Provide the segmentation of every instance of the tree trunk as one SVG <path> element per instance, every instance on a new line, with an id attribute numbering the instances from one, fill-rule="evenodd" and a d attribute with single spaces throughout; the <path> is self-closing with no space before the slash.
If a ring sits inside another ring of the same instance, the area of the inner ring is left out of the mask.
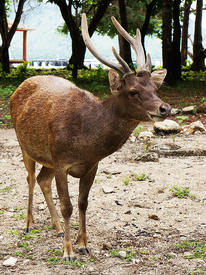
<path id="1" fill-rule="evenodd" d="M 181 50 L 181 65 L 185 66 L 186 65 L 188 46 L 188 33 L 189 19 L 190 9 L 192 2 L 187 0 L 185 0 L 184 9 L 183 23 L 182 30 Z"/>
<path id="2" fill-rule="evenodd" d="M 205 57 L 204 49 L 202 43 L 202 14 L 203 0 L 197 0 L 196 9 L 195 29 L 194 37 L 193 52 L 193 59 L 192 70 L 198 71 L 201 70 L 205 70 L 205 65 L 204 61 Z"/>
<path id="3" fill-rule="evenodd" d="M 72 55 L 69 61 L 69 65 L 73 65 L 73 73 L 72 71 L 73 78 L 77 78 L 77 72 L 79 68 L 83 68 L 84 66 L 84 59 L 86 51 L 86 47 L 83 41 L 80 29 L 76 22 L 75 21 L 72 15 L 72 1 L 69 1 L 68 6 L 66 0 L 60 0 L 62 1 L 57 1 L 55 2 L 59 7 L 63 18 L 69 30 L 72 41 Z M 98 25 L 105 13 L 111 1 L 112 0 L 102 0 L 98 5 L 95 13 L 92 19 L 89 24 L 88 30 L 91 37 L 95 31 Z"/>
<path id="4" fill-rule="evenodd" d="M 172 69 L 171 71 L 172 60 L 171 56 L 172 52 L 172 8 L 171 1 L 165 0 L 163 0 L 162 15 L 162 49 L 163 63 L 163 67 L 167 69 L 167 75 L 165 81 L 169 83 L 172 83 Z"/>
<path id="5" fill-rule="evenodd" d="M 180 8 L 181 0 L 174 0 L 173 7 L 173 29 L 174 27 L 173 34 L 172 50 L 173 62 L 173 68 L 172 68 L 175 81 L 176 80 L 181 80 L 181 57 L 180 46 L 181 32 L 180 19 L 179 21 L 180 15 Z"/>
<path id="6" fill-rule="evenodd" d="M 72 76 L 75 80 L 77 77 L 78 73 L 78 69 L 80 69 L 85 68 L 84 64 L 84 60 L 86 51 L 86 47 L 83 40 L 81 36 L 78 36 L 74 35 L 72 39 L 72 54 L 69 60 L 69 66 L 71 65 L 73 66 L 72 71 Z"/>
<path id="7" fill-rule="evenodd" d="M 174 1 L 163 0 L 162 16 L 163 26 L 162 24 L 163 38 L 163 67 L 167 69 L 167 75 L 165 79 L 166 82 L 171 85 L 175 85 L 176 84 L 176 80 L 180 80 L 181 78 L 181 63 L 180 44 L 180 40 L 181 32 L 179 19 L 180 15 L 180 6 L 181 0 L 172 0 Z M 172 22 L 173 24 L 173 37 L 172 34 Z"/>
<path id="8" fill-rule="evenodd" d="M 157 3 L 157 0 L 155 0 L 151 1 L 148 5 L 146 2 L 146 13 L 144 23 L 141 30 L 141 39 L 142 45 L 144 49 L 144 50 L 146 54 L 145 48 L 145 44 L 144 46 L 145 40 L 145 36 L 146 36 L 149 24 L 152 13 L 152 12 L 154 8 Z"/>
<path id="9" fill-rule="evenodd" d="M 128 64 L 132 64 L 131 52 L 131 48 L 129 43 L 120 35 L 118 34 L 119 43 L 120 51 L 120 55 L 127 63 Z M 125 0 L 118 0 L 119 10 L 120 18 L 120 22 L 123 28 L 128 32 L 128 28 L 127 13 L 126 9 Z"/>
<path id="10" fill-rule="evenodd" d="M 10 69 L 9 56 L 9 52 L 8 47 L 5 47 L 1 46 L 0 49 L 0 61 L 2 65 L 2 70 L 7 73 L 10 73 Z"/>
<path id="11" fill-rule="evenodd" d="M 6 13 L 5 0 L 1 0 L 0 3 L 0 32 L 2 40 L 2 45 L 0 48 L 0 61 L 2 64 L 2 70 L 8 73 L 10 72 L 9 57 L 9 49 L 11 41 L 16 31 L 18 25 L 20 21 L 23 9 L 24 4 L 26 0 L 19 0 L 18 7 L 16 13 L 16 15 L 14 21 L 10 30 L 8 32 L 8 25 Z"/>
<path id="12" fill-rule="evenodd" d="M 0 15 L 1 13 L 0 20 L 0 32 L 2 40 L 2 45 L 0 48 L 0 60 L 2 65 L 2 69 L 3 71 L 8 73 L 10 72 L 9 59 L 9 54 L 8 50 L 9 46 L 8 31 L 8 25 L 6 16 L 5 5 L 5 0 L 2 0 L 0 3 Z"/>

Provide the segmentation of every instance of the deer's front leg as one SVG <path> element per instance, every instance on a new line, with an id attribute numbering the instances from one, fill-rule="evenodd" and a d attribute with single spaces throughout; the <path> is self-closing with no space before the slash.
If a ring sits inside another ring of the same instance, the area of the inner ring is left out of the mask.
<path id="1" fill-rule="evenodd" d="M 72 245 L 70 237 L 70 229 L 69 231 L 70 225 L 70 218 L 72 214 L 73 208 L 70 199 L 68 190 L 67 177 L 66 173 L 60 168 L 56 168 L 55 171 L 55 176 L 58 194 L 59 195 L 61 212 L 64 220 L 65 226 L 64 240 L 63 249 L 63 259 L 67 261 L 68 260 L 72 260 L 74 259 L 74 255 L 72 247 Z"/>
<path id="2" fill-rule="evenodd" d="M 88 246 L 88 240 L 86 230 L 86 212 L 88 204 L 88 198 L 89 192 L 94 180 L 98 166 L 98 164 L 96 164 L 84 177 L 80 178 L 79 189 L 78 208 L 79 206 L 79 230 L 77 239 L 79 251 L 84 254 L 89 253 Z"/>

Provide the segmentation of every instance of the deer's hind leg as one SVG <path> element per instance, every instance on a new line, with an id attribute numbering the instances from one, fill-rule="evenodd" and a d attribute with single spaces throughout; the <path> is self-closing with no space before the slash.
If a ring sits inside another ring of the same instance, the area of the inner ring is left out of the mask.
<path id="1" fill-rule="evenodd" d="M 26 169 L 28 173 L 27 179 L 29 191 L 28 205 L 27 209 L 26 222 L 26 226 L 25 231 L 28 232 L 33 228 L 33 216 L 32 212 L 33 204 L 33 195 L 35 184 L 35 161 L 32 160 L 26 153 L 22 151 L 23 155 L 23 158 Z"/>
<path id="2" fill-rule="evenodd" d="M 88 239 L 86 231 L 86 212 L 88 204 L 88 198 L 89 192 L 94 180 L 98 166 L 98 164 L 96 164 L 84 177 L 80 178 L 79 189 L 78 207 L 79 209 L 79 230 L 77 240 L 79 252 L 85 254 L 89 253 L 88 246 Z"/>
<path id="3" fill-rule="evenodd" d="M 54 227 L 59 236 L 64 234 L 63 231 L 60 221 L 59 217 L 56 210 L 52 196 L 52 191 L 51 186 L 52 180 L 54 177 L 54 170 L 50 168 L 43 166 L 40 171 L 39 175 L 37 177 L 37 181 L 41 189 L 45 199 L 51 216 L 53 228 Z"/>

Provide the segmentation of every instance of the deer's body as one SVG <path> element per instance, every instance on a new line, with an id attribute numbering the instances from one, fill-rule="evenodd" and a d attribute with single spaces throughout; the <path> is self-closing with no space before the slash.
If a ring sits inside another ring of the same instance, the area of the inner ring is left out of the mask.
<path id="1" fill-rule="evenodd" d="M 170 106 L 161 101 L 155 93 L 160 86 L 166 74 L 164 69 L 150 73 L 151 65 L 150 57 L 145 64 L 144 52 L 141 43 L 141 38 L 138 30 L 136 39 L 131 38 L 113 18 L 113 22 L 118 30 L 132 45 L 141 61 L 138 67 L 138 72 L 133 72 L 122 58 L 113 50 L 115 56 L 120 64 L 113 63 L 106 60 L 96 52 L 89 38 L 85 14 L 83 15 L 82 26 L 84 42 L 92 53 L 103 63 L 118 71 L 122 77 L 115 71 L 109 71 L 109 80 L 112 93 L 111 97 L 102 102 L 88 92 L 80 89 L 70 82 L 61 78 L 52 76 L 35 76 L 24 81 L 12 96 L 10 104 L 12 120 L 22 152 L 24 163 L 28 173 L 27 179 L 29 188 L 29 195 L 26 225 L 27 232 L 32 226 L 33 220 L 32 210 L 33 200 L 33 192 L 35 184 L 35 161 L 43 165 L 37 178 L 37 180 L 44 195 L 52 219 L 52 223 L 58 234 L 64 233 L 64 259 L 73 259 L 73 253 L 69 230 L 71 213 L 73 208 L 69 197 L 67 175 L 80 178 L 78 203 L 79 211 L 79 219 L 78 246 L 81 252 L 87 253 L 86 214 L 89 192 L 94 180 L 99 161 L 119 149 L 126 141 L 139 121 L 149 120 L 154 116 L 167 116 L 170 111 Z M 55 176 L 57 191 L 59 196 L 61 211 L 64 221 L 65 227 L 63 231 L 52 197 L 51 181 Z"/>
<path id="2" fill-rule="evenodd" d="M 54 168 L 56 163 L 59 161 L 67 173 L 75 177 L 82 177 L 97 163 L 103 158 L 114 152 L 122 146 L 128 138 L 138 122 L 137 120 L 124 118 L 119 116 L 118 108 L 115 96 L 111 96 L 108 100 L 102 102 L 90 93 L 80 89 L 70 82 L 61 78 L 53 76 L 35 76 L 25 81 L 17 90 L 11 100 L 11 112 L 18 139 L 22 149 L 31 159 L 49 168 Z M 28 111 L 30 115 L 27 115 Z"/>

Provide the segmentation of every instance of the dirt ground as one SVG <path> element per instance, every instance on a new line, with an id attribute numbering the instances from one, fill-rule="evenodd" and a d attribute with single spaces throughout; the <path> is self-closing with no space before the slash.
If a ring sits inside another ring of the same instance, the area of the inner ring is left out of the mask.
<path id="1" fill-rule="evenodd" d="M 155 137 L 150 141 L 129 140 L 119 151 L 108 157 L 101 162 L 90 194 L 89 205 L 87 213 L 87 226 L 91 255 L 83 256 L 77 253 L 77 259 L 74 263 L 62 262 L 62 249 L 63 237 L 56 237 L 56 232 L 51 227 L 50 216 L 38 184 L 35 188 L 34 209 L 35 227 L 36 231 L 27 234 L 23 234 L 25 216 L 28 198 L 26 176 L 21 154 L 13 129 L 0 129 L 0 136 L 0 274 L 33 274 L 37 275 L 48 274 L 52 275 L 59 274 L 117 274 L 121 275 L 134 274 L 154 275 L 165 274 L 206 274 L 206 160 L 206 135 L 201 134 L 186 136 L 179 136 Z M 77 204 L 78 188 L 77 179 L 68 176 L 69 189 L 74 209 L 72 217 L 71 235 L 75 251 L 76 247 L 75 241 L 78 228 L 78 217 Z M 162 146 L 163 150 L 165 144 L 174 144 L 172 153 L 158 153 L 156 161 L 135 161 L 135 155 L 139 152 L 149 151 L 154 146 Z M 189 196 L 182 198 L 175 197 L 171 189 L 175 187 L 189 191 Z M 4 266 L 3 262 L 12 256 L 18 259 L 14 266 Z M 53 195 L 59 212 L 59 203 L 54 182 L 53 184 Z M 143 180 L 138 180 L 136 175 L 143 175 Z M 175 153 L 181 150 L 181 154 Z"/>

